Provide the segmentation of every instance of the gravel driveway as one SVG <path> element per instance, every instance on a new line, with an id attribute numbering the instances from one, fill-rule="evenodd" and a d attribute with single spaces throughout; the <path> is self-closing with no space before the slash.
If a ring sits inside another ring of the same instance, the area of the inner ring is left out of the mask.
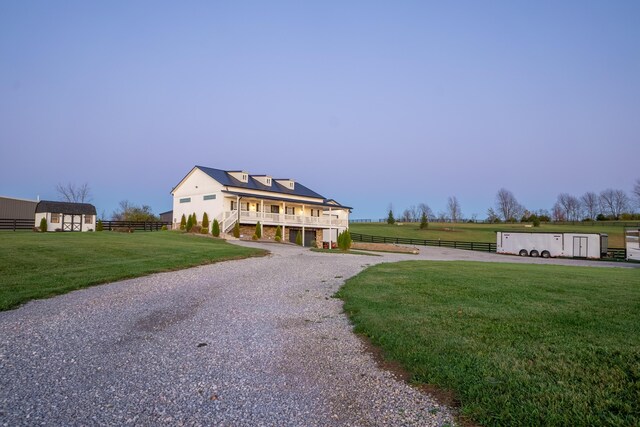
<path id="1" fill-rule="evenodd" d="M 394 425 L 445 425 L 452 422 L 451 411 L 379 367 L 354 333 L 342 310 L 342 302 L 331 297 L 346 278 L 354 275 L 370 264 L 407 259 L 450 259 L 463 258 L 522 262 L 522 258 L 422 247 L 420 256 L 389 254 L 377 257 L 315 253 L 294 246 L 241 243 L 271 250 L 272 256 L 227 262 L 89 288 L 51 299 L 31 302 L 16 310 L 0 313 L 0 425 L 231 425 L 235 426 Z"/>

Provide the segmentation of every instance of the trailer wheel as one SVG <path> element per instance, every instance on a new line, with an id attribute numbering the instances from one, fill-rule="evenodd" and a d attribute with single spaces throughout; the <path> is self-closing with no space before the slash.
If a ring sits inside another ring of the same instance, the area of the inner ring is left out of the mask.
<path id="1" fill-rule="evenodd" d="M 530 256 L 533 257 L 537 257 L 539 256 L 539 252 L 537 250 L 533 250 L 530 252 Z"/>
<path id="2" fill-rule="evenodd" d="M 545 251 L 542 252 L 541 255 L 543 258 L 550 258 L 550 252 L 545 250 Z"/>
<path id="3" fill-rule="evenodd" d="M 520 256 L 524 257 L 528 256 L 528 254 L 527 250 L 523 249 L 521 249 L 519 253 Z"/>

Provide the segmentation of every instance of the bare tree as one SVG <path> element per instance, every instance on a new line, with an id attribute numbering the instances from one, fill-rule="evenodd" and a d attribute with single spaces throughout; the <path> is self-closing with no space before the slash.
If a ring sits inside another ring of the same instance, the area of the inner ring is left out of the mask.
<path id="1" fill-rule="evenodd" d="M 557 202 L 553 205 L 552 212 L 551 214 L 554 221 L 565 221 L 566 219 L 565 212 L 561 205 Z"/>
<path id="2" fill-rule="evenodd" d="M 157 221 L 159 218 L 153 214 L 150 206 L 146 205 L 138 206 L 126 200 L 122 200 L 119 204 L 120 209 L 112 213 L 112 219 L 118 221 Z"/>
<path id="3" fill-rule="evenodd" d="M 73 183 L 69 183 L 65 185 L 60 183 L 56 186 L 56 190 L 60 195 L 63 200 L 67 202 L 79 203 L 83 203 L 91 201 L 91 192 L 89 187 L 87 183 L 77 186 Z"/>
<path id="4" fill-rule="evenodd" d="M 617 189 L 606 189 L 600 193 L 600 202 L 602 210 L 610 215 L 614 219 L 619 219 L 620 215 L 628 208 L 629 203 L 629 199 L 624 191 Z"/>
<path id="5" fill-rule="evenodd" d="M 411 219 L 411 221 L 416 222 L 418 222 L 419 221 L 421 216 L 421 212 L 419 208 L 414 205 L 413 205 L 409 208 Z"/>
<path id="6" fill-rule="evenodd" d="M 409 209 L 405 209 L 402 214 L 401 219 L 404 222 L 410 222 L 412 219 L 411 211 Z"/>
<path id="7" fill-rule="evenodd" d="M 496 211 L 491 207 L 490 207 L 487 212 L 487 221 L 491 223 L 495 223 L 500 222 L 500 218 Z"/>
<path id="8" fill-rule="evenodd" d="M 579 199 L 567 193 L 562 193 L 558 195 L 557 204 L 563 210 L 565 219 L 569 221 L 576 221 L 580 219 L 581 208 L 581 204 Z"/>
<path id="9" fill-rule="evenodd" d="M 580 199 L 581 203 L 588 218 L 592 220 L 595 220 L 599 212 L 599 205 L 600 207 L 598 195 L 594 192 L 586 192 Z"/>
<path id="10" fill-rule="evenodd" d="M 521 216 L 524 209 L 518 202 L 512 192 L 502 187 L 498 192 L 496 196 L 496 210 L 499 215 L 506 221 L 519 218 Z"/>
<path id="11" fill-rule="evenodd" d="M 424 203 L 419 203 L 418 208 L 420 212 L 420 216 L 422 216 L 422 213 L 426 215 L 428 220 L 432 221 L 435 217 L 435 216 L 432 210 L 428 205 Z"/>
<path id="12" fill-rule="evenodd" d="M 461 208 L 458 200 L 456 196 L 452 196 L 448 198 L 447 206 L 447 210 L 450 218 L 452 222 L 457 222 L 461 219 L 462 215 Z"/>

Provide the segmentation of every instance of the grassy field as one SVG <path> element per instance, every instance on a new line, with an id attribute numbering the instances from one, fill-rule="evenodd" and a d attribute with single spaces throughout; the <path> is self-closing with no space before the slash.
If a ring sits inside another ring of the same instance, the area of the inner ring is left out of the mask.
<path id="1" fill-rule="evenodd" d="M 175 232 L 144 232 L 128 234 L 112 232 L 90 233 L 58 233 L 0 232 L 0 310 L 6 310 L 32 299 L 44 298 L 97 284 L 159 272 L 178 269 L 225 260 L 261 255 L 264 251 L 234 246 L 220 240 Z"/>
<path id="2" fill-rule="evenodd" d="M 440 262 L 409 261 L 371 267 L 347 282 L 337 295 L 345 300 L 345 310 L 356 325 L 356 331 L 364 334 L 383 350 L 386 358 L 398 361 L 407 369 L 417 383 L 431 384 L 453 392 L 460 404 L 462 416 L 486 426 L 572 426 L 601 425 L 623 426 L 640 425 L 640 276 L 637 270 L 531 265 L 493 264 L 466 262 Z"/>
<path id="3" fill-rule="evenodd" d="M 390 225 L 385 223 L 350 223 L 350 232 L 380 236 L 412 238 L 417 239 L 477 242 L 496 242 L 496 231 L 561 232 L 604 233 L 609 234 L 609 247 L 624 248 L 624 227 L 617 225 L 605 225 L 601 224 L 591 225 L 566 225 L 544 224 L 535 228 L 527 228 L 522 224 L 447 223 L 429 223 L 428 229 L 420 231 L 418 223 L 407 223 Z"/>

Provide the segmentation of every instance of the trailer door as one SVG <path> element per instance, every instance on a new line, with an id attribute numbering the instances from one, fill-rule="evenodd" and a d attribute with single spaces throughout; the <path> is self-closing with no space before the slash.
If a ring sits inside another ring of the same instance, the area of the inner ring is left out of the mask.
<path id="1" fill-rule="evenodd" d="M 588 254 L 588 237 L 582 237 L 574 236 L 573 243 L 573 257 L 577 257 L 586 258 Z"/>

